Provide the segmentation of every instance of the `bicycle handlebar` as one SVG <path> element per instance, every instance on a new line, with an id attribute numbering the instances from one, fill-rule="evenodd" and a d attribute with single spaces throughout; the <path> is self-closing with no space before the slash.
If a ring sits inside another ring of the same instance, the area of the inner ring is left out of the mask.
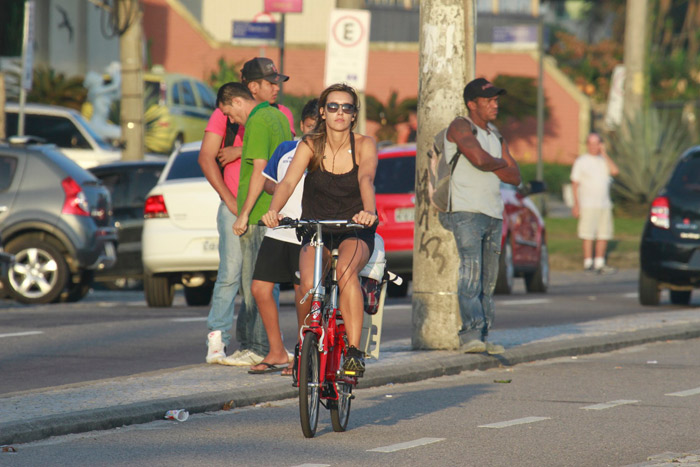
<path id="1" fill-rule="evenodd" d="M 319 225 L 344 226 L 350 228 L 369 228 L 378 224 L 378 218 L 373 225 L 367 226 L 363 224 L 355 223 L 351 220 L 324 220 L 302 219 L 294 219 L 287 217 L 285 217 L 279 221 L 279 225 L 273 229 L 284 228 L 293 228 L 305 225 Z M 263 221 L 259 220 L 257 225 L 262 226 L 265 225 Z"/>

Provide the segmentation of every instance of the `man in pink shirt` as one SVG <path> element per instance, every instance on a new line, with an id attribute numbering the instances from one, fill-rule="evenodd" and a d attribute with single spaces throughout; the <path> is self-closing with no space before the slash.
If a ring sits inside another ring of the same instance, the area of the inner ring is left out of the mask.
<path id="1" fill-rule="evenodd" d="M 207 322 L 209 332 L 207 341 L 208 351 L 206 358 L 206 363 L 219 363 L 231 365 L 249 365 L 259 363 L 263 357 L 243 348 L 227 358 L 226 349 L 230 342 L 230 331 L 234 317 L 234 302 L 240 286 L 242 270 L 242 255 L 239 237 L 232 230 L 238 214 L 237 198 L 244 131 L 244 126 L 229 123 L 227 117 L 217 108 L 213 113 L 206 128 L 199 156 L 199 163 L 206 178 L 222 199 L 217 214 L 217 228 L 219 235 L 219 253 L 220 263 Z M 275 102 L 279 89 L 279 85 L 271 82 L 247 85 L 257 102 Z M 289 109 L 281 105 L 277 107 L 288 117 L 293 132 L 293 116 Z M 239 313 L 245 313 L 245 300 L 242 308 Z M 241 333 L 243 329 L 237 330 L 237 337 Z M 288 76 L 278 75 L 286 80 Z M 254 60 L 270 60 L 258 58 Z"/>

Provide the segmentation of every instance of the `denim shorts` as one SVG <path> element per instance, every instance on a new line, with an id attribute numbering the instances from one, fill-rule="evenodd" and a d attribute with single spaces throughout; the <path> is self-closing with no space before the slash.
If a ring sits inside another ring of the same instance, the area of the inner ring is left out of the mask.
<path id="1" fill-rule="evenodd" d="M 330 251 L 339 247 L 339 246 L 345 239 L 356 238 L 367 244 L 370 258 L 374 249 L 374 245 L 376 226 L 368 228 L 361 228 L 345 229 L 342 233 L 328 232 L 323 232 L 322 239 L 325 247 Z M 309 244 L 316 233 L 308 232 L 303 235 L 302 244 L 303 245 Z"/>

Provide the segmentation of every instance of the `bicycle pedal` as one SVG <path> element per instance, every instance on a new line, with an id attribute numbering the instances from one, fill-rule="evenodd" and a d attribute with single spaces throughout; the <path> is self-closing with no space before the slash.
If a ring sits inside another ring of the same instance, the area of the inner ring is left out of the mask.
<path id="1" fill-rule="evenodd" d="M 343 369 L 341 374 L 346 377 L 355 378 L 362 377 L 364 373 L 364 371 L 353 370 L 349 370 Z"/>

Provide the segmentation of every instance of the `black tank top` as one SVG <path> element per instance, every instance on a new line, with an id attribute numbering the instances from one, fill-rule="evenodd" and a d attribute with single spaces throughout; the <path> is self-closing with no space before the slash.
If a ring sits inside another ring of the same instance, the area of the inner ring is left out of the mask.
<path id="1" fill-rule="evenodd" d="M 357 213 L 363 209 L 358 178 L 358 167 L 355 156 L 355 144 L 354 135 L 351 131 L 350 136 L 351 152 L 353 164 L 351 171 L 341 174 L 336 174 L 323 170 L 323 163 L 315 171 L 307 173 L 304 183 L 304 188 L 302 200 L 302 219 L 329 220 L 349 220 Z M 324 231 L 333 232 L 334 230 L 342 232 L 344 228 L 334 229 L 328 226 Z"/>

